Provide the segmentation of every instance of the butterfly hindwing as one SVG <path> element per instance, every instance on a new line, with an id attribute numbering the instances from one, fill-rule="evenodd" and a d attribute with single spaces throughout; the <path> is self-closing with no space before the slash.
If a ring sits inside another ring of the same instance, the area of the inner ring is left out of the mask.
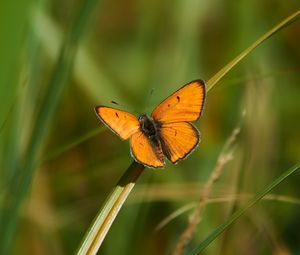
<path id="1" fill-rule="evenodd" d="M 165 155 L 171 162 L 175 164 L 180 160 L 188 156 L 196 147 L 200 141 L 200 135 L 198 130 L 191 124 L 187 122 L 179 122 L 175 123 L 166 123 L 161 126 L 159 133 L 163 151 Z"/>
<path id="2" fill-rule="evenodd" d="M 112 131 L 118 135 L 123 139 L 127 139 L 130 137 L 139 130 L 139 122 L 136 116 L 128 112 L 119 110 L 114 108 L 102 106 L 96 106 L 95 109 L 97 114 L 103 123 L 109 127 Z"/>
<path id="3" fill-rule="evenodd" d="M 130 143 L 131 153 L 135 160 L 140 163 L 149 167 L 157 168 L 165 166 L 164 165 L 164 157 L 161 146 L 160 141 L 158 141 L 155 143 L 148 138 L 143 132 L 139 131 L 138 131 L 131 136 Z"/>
<path id="4" fill-rule="evenodd" d="M 175 92 L 170 96 L 157 106 L 151 114 L 153 118 L 162 123 L 178 122 L 189 121 L 193 121 L 197 120 L 200 116 L 203 108 L 206 93 L 205 89 L 205 85 L 204 81 L 200 80 L 196 80 L 187 84 Z"/>

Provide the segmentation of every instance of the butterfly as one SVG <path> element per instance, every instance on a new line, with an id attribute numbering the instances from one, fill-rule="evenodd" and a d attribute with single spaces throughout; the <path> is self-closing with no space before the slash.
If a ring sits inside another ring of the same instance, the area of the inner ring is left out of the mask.
<path id="1" fill-rule="evenodd" d="M 200 141 L 200 133 L 196 127 L 190 122 L 198 120 L 202 113 L 205 101 L 206 93 L 205 82 L 201 80 L 195 80 L 183 86 L 168 97 L 157 106 L 153 111 L 150 116 L 146 114 L 142 114 L 137 117 L 131 113 L 117 109 L 105 106 L 99 106 L 95 107 L 96 113 L 103 123 L 124 140 L 130 139 L 130 149 L 132 157 L 139 163 L 151 168 L 160 168 L 165 166 L 165 157 L 174 164 L 190 155 L 192 151 L 196 148 Z"/>

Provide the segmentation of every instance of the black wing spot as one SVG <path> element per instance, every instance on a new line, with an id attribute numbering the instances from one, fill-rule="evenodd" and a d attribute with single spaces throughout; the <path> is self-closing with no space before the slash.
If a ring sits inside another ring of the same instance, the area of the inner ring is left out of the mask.
<path id="1" fill-rule="evenodd" d="M 115 114 L 117 117 L 118 119 L 119 117 L 119 116 L 117 112 L 115 112 Z"/>
<path id="2" fill-rule="evenodd" d="M 176 97 L 179 103 L 180 100 L 180 97 L 178 96 L 176 96 Z"/>
<path id="3" fill-rule="evenodd" d="M 166 105 L 169 107 L 170 107 L 170 104 Z"/>

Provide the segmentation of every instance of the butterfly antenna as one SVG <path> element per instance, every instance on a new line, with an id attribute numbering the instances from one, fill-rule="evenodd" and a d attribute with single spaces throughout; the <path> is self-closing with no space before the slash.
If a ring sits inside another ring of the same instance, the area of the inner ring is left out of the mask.
<path id="1" fill-rule="evenodd" d="M 150 104 L 151 98 L 155 90 L 155 88 L 152 88 L 150 91 L 148 96 L 146 102 L 145 106 L 146 110 L 150 108 Z"/>
<path id="2" fill-rule="evenodd" d="M 153 94 L 155 89 L 153 87 L 150 92 L 150 96 L 152 96 L 152 94 Z"/>
<path id="3" fill-rule="evenodd" d="M 111 103 L 126 109 L 126 110 L 130 110 L 132 112 L 136 113 L 137 115 L 141 114 L 132 108 L 126 105 L 121 104 L 115 101 L 112 100 L 110 101 Z"/>
<path id="4" fill-rule="evenodd" d="M 115 101 L 110 101 L 111 103 L 116 105 L 119 106 L 123 107 L 124 108 L 128 108 L 126 109 L 131 108 L 126 105 L 122 104 L 121 104 Z"/>
<path id="5" fill-rule="evenodd" d="M 111 103 L 119 106 L 125 107 L 126 106 L 122 105 L 115 101 L 110 101 Z"/>

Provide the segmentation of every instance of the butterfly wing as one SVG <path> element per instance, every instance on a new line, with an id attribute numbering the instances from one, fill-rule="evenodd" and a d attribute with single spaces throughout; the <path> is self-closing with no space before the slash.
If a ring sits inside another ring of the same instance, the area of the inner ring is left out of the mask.
<path id="1" fill-rule="evenodd" d="M 101 121 L 107 126 L 115 133 L 121 137 L 121 138 L 126 140 L 127 139 L 139 130 L 139 122 L 136 116 L 135 116 L 128 112 L 119 110 L 114 108 L 102 106 L 98 106 L 94 108 L 96 112 Z"/>
<path id="2" fill-rule="evenodd" d="M 143 132 L 139 131 L 132 135 L 130 141 L 131 153 L 134 159 L 138 162 L 144 165 L 149 167 L 156 168 L 163 167 L 164 165 L 164 157 L 161 146 L 160 141 L 156 141 L 158 142 L 156 144 L 149 139 Z"/>
<path id="3" fill-rule="evenodd" d="M 206 91 L 205 90 L 205 82 L 201 80 L 195 80 L 185 85 L 167 98 L 157 106 L 151 114 L 154 119 L 162 123 L 178 122 L 187 121 L 193 121 L 197 120 L 200 116 L 204 105 Z"/>
<path id="4" fill-rule="evenodd" d="M 161 125 L 159 131 L 160 139 L 164 155 L 174 164 L 188 156 L 196 147 L 199 143 L 200 139 L 199 131 L 190 123 L 188 122 L 197 120 L 201 115 L 205 100 L 206 93 L 204 80 L 195 80 L 185 85 L 166 99 L 155 108 L 151 115 Z"/>
<path id="5" fill-rule="evenodd" d="M 162 145 L 162 149 L 166 157 L 175 165 L 179 160 L 183 159 L 189 155 L 196 147 L 200 141 L 200 136 L 199 132 L 191 123 L 185 122 L 178 122 L 176 123 L 166 123 L 161 126 L 160 131 L 160 140 Z"/>

